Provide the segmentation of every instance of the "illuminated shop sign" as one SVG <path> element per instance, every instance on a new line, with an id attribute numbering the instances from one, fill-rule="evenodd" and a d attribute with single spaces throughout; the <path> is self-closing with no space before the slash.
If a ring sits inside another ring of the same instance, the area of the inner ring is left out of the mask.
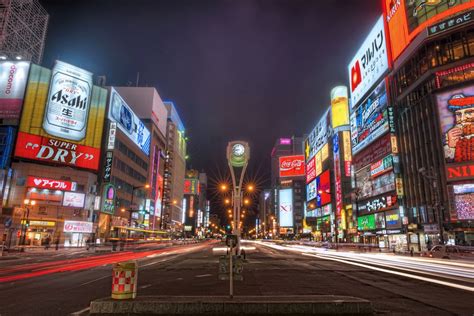
<path id="1" fill-rule="evenodd" d="M 372 144 L 362 150 L 356 155 L 353 156 L 352 161 L 353 166 L 356 171 L 368 165 L 374 161 L 381 159 L 391 153 L 391 139 L 389 133 L 375 140 Z"/>
<path id="2" fill-rule="evenodd" d="M 467 162 L 469 163 L 455 164 L 450 164 L 446 166 L 446 169 L 447 181 L 454 181 L 472 179 L 474 178 L 474 163 L 471 163 Z"/>
<path id="3" fill-rule="evenodd" d="M 317 192 L 317 188 L 316 179 L 315 179 L 307 185 L 307 201 L 310 201 L 316 198 Z"/>
<path id="4" fill-rule="evenodd" d="M 388 70 L 389 67 L 387 51 L 383 17 L 381 16 L 376 23 L 348 66 L 351 95 L 351 104 L 353 108 L 361 99 Z"/>
<path id="5" fill-rule="evenodd" d="M 474 84 L 466 87 L 460 88 L 437 94 L 436 97 L 440 122 L 445 161 L 448 167 L 453 163 L 462 163 L 466 169 L 460 169 L 462 178 L 470 178 L 472 173 L 468 174 L 464 171 L 470 172 L 466 165 L 470 165 L 474 160 L 474 147 L 473 143 L 474 135 Z M 456 171 L 457 166 L 452 168 L 451 173 Z M 448 180 L 453 179 L 448 173 Z"/>
<path id="6" fill-rule="evenodd" d="M 145 126 L 145 125 L 136 114 L 132 111 L 130 107 L 123 99 L 115 89 L 111 87 L 110 94 L 110 100 L 108 118 L 113 122 L 117 123 L 117 127 L 148 156 L 150 153 L 150 149 L 151 135 L 149 131 Z"/>
<path id="7" fill-rule="evenodd" d="M 283 190 L 279 190 L 279 221 L 280 227 L 293 227 L 293 190 L 291 189 L 281 189 Z"/>
<path id="8" fill-rule="evenodd" d="M 427 1 L 416 0 L 385 0 L 383 6 L 384 16 L 388 26 L 388 31 L 390 38 L 390 43 L 392 60 L 396 60 L 405 49 L 412 41 L 415 37 L 427 28 L 429 33 L 429 27 L 434 25 L 438 22 L 443 20 L 447 24 L 443 27 L 447 28 L 451 16 L 459 12 L 472 9 L 473 4 L 472 0 L 431 0 Z"/>
<path id="9" fill-rule="evenodd" d="M 383 213 L 377 213 L 375 214 L 374 215 L 375 219 L 375 223 L 376 229 L 381 229 L 385 228 L 385 214 Z"/>
<path id="10" fill-rule="evenodd" d="M 386 228 L 388 229 L 392 229 L 401 228 L 401 219 L 399 214 L 399 210 L 391 210 L 393 211 L 389 211 L 385 212 L 385 220 Z"/>
<path id="11" fill-rule="evenodd" d="M 376 229 L 375 219 L 375 215 L 373 214 L 369 214 L 371 215 L 359 216 L 358 219 L 358 230 L 362 231 L 367 230 L 372 230 Z"/>
<path id="12" fill-rule="evenodd" d="M 15 157 L 24 158 L 50 163 L 88 169 L 97 171 L 99 167 L 101 145 L 107 94 L 106 90 L 92 85 L 92 74 L 86 71 L 71 65 L 57 61 L 52 71 L 48 69 L 32 64 L 30 71 L 22 112 L 15 151 Z"/>
<path id="13" fill-rule="evenodd" d="M 197 195 L 199 194 L 199 180 L 197 179 L 189 179 L 189 178 L 184 180 L 184 194 Z"/>
<path id="14" fill-rule="evenodd" d="M 385 133 L 389 131 L 389 114 L 387 108 L 388 104 L 385 81 L 383 80 L 351 115 L 351 135 L 353 154 L 357 153 Z"/>
<path id="15" fill-rule="evenodd" d="M 453 205 L 457 220 L 474 220 L 474 184 L 463 184 L 461 185 L 453 185 L 454 197 L 454 205 Z"/>
<path id="16" fill-rule="evenodd" d="M 92 233 L 93 229 L 93 224 L 92 222 L 78 221 L 70 221 L 66 220 L 65 222 L 64 220 L 64 232 L 77 233 Z"/>
<path id="17" fill-rule="evenodd" d="M 381 211 L 392 208 L 397 206 L 397 196 L 393 195 L 386 195 L 388 196 L 383 196 L 375 198 L 370 199 L 370 200 L 358 204 L 358 210 L 360 214 L 363 214 L 376 212 Z"/>
<path id="18" fill-rule="evenodd" d="M 330 215 L 332 211 L 332 204 L 328 204 L 318 208 L 306 212 L 306 217 L 318 217 Z"/>
<path id="19" fill-rule="evenodd" d="M 18 119 L 20 116 L 27 80 L 30 64 L 29 62 L 21 61 L 0 61 L 0 119 Z"/>
<path id="20" fill-rule="evenodd" d="M 382 159 L 370 165 L 370 175 L 373 179 L 374 178 L 383 174 L 384 173 L 393 169 L 393 160 L 392 155 L 388 155 Z"/>
<path id="21" fill-rule="evenodd" d="M 331 90 L 330 99 L 331 97 L 331 108 L 332 128 L 335 129 L 339 127 L 349 125 L 349 114 L 348 95 L 347 86 L 337 86 Z"/>
<path id="22" fill-rule="evenodd" d="M 474 79 L 474 62 L 463 65 L 455 67 L 442 71 L 436 72 L 436 82 L 437 88 L 440 88 L 446 86 L 452 85 L 463 82 L 469 81 Z"/>
<path id="23" fill-rule="evenodd" d="M 306 183 L 309 183 L 316 178 L 315 160 L 312 157 L 306 165 Z"/>
<path id="24" fill-rule="evenodd" d="M 279 157 L 279 177 L 297 177 L 305 175 L 305 159 L 304 155 L 297 155 L 295 156 L 285 156 Z"/>
<path id="25" fill-rule="evenodd" d="M 395 175 L 392 170 L 375 178 L 370 176 L 370 166 L 366 166 L 355 173 L 356 179 L 356 187 L 359 192 L 359 200 L 365 199 L 370 197 L 379 195 L 388 192 L 396 190 L 395 183 Z"/>
<path id="26" fill-rule="evenodd" d="M 104 186 L 103 190 L 102 203 L 101 212 L 113 215 L 115 211 L 116 190 L 115 189 L 114 185 L 109 183 Z"/>
<path id="27" fill-rule="evenodd" d="M 470 22 L 474 19 L 474 11 L 470 11 L 466 12 L 453 16 L 448 19 L 438 23 L 434 24 L 429 27 L 428 28 L 428 34 L 429 36 L 441 33 L 452 29 Z"/>
<path id="28" fill-rule="evenodd" d="M 280 138 L 279 140 L 279 144 L 282 145 L 291 145 L 292 141 L 291 138 Z"/>
<path id="29" fill-rule="evenodd" d="M 39 177 L 28 176 L 27 178 L 26 185 L 28 187 L 32 187 L 36 188 L 53 190 L 68 191 L 75 191 L 76 189 L 76 182 L 67 181 L 51 179 Z"/>
<path id="30" fill-rule="evenodd" d="M 107 151 L 106 154 L 104 161 L 104 169 L 103 178 L 104 182 L 110 182 L 111 176 L 111 172 L 113 164 L 113 152 L 111 151 Z"/>
<path id="31" fill-rule="evenodd" d="M 329 109 L 328 109 L 306 139 L 305 142 L 305 157 L 307 162 L 316 155 L 317 152 L 321 150 L 328 141 L 332 133 L 330 117 L 330 113 Z"/>
<path id="32" fill-rule="evenodd" d="M 2 169 L 6 168 L 9 163 L 10 157 L 13 149 L 14 143 L 13 145 L 15 135 L 17 130 L 13 127 L 9 126 L 0 126 L 0 169 Z M 0 187 L 2 187 L 1 184 Z"/>
<path id="33" fill-rule="evenodd" d="M 330 186 L 331 188 L 330 179 L 330 172 L 331 171 L 327 170 L 326 171 L 316 178 L 316 204 L 319 208 L 320 207 L 327 204 L 331 202 L 331 195 Z"/>
<path id="34" fill-rule="evenodd" d="M 339 134 L 335 133 L 333 137 L 333 150 L 334 168 L 335 190 L 336 212 L 337 217 L 340 217 L 341 212 L 343 203 L 342 198 L 342 189 L 341 174 L 340 163 Z"/>
<path id="35" fill-rule="evenodd" d="M 351 164 L 352 160 L 351 147 L 351 139 L 350 132 L 348 131 L 344 131 L 342 132 L 343 140 L 343 144 L 344 160 L 344 164 L 345 176 L 350 177 L 351 175 Z"/>
<path id="36" fill-rule="evenodd" d="M 85 195 L 84 193 L 72 192 L 64 192 L 62 205 L 66 207 L 68 207 L 83 208 L 85 203 Z"/>

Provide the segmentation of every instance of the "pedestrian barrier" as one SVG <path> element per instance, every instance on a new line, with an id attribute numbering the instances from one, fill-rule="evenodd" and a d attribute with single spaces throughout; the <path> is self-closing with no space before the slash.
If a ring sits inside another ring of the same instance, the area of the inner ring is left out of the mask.
<path id="1" fill-rule="evenodd" d="M 128 261 L 114 264 L 113 268 L 112 287 L 112 293 L 111 295 L 112 299 L 132 299 L 136 298 L 137 288 L 138 266 L 136 261 Z"/>

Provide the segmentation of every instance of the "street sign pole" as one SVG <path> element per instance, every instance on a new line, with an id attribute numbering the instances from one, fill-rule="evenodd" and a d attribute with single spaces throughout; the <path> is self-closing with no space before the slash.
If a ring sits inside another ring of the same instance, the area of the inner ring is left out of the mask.
<path id="1" fill-rule="evenodd" d="M 229 266 L 229 291 L 230 299 L 234 298 L 233 297 L 233 261 L 232 263 L 233 255 L 233 244 L 231 241 L 230 245 Z"/>

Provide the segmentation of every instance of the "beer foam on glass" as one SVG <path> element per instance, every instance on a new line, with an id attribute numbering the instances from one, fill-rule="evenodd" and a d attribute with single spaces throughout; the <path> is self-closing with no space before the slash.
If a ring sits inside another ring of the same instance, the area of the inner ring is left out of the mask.
<path id="1" fill-rule="evenodd" d="M 92 73 L 66 63 L 57 60 L 52 74 L 43 124 L 43 129 L 51 135 L 62 138 L 75 141 L 79 141 L 85 138 L 86 134 L 92 88 Z"/>

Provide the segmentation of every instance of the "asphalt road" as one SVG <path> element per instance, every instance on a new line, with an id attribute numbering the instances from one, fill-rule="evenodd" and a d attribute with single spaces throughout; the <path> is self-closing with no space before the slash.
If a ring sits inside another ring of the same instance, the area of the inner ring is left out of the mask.
<path id="1" fill-rule="evenodd" d="M 235 283 L 235 295 L 303 295 L 307 294 L 342 295 L 354 296 L 369 299 L 373 304 L 378 314 L 462 315 L 472 315 L 474 311 L 473 293 L 463 290 L 372 270 L 362 267 L 316 257 L 304 256 L 300 253 L 277 249 L 255 244 L 255 251 L 248 251 L 248 262 L 244 264 L 244 281 Z M 92 299 L 109 296 L 111 287 L 111 265 L 107 264 L 81 270 L 60 272 L 9 282 L 0 283 L 0 315 L 64 315 L 86 309 Z M 207 295 L 211 296 L 228 294 L 228 282 L 218 280 L 218 252 L 211 250 L 222 245 L 208 243 L 182 246 L 147 256 L 139 260 L 138 295 Z M 14 274 L 26 273 L 21 271 Z"/>

